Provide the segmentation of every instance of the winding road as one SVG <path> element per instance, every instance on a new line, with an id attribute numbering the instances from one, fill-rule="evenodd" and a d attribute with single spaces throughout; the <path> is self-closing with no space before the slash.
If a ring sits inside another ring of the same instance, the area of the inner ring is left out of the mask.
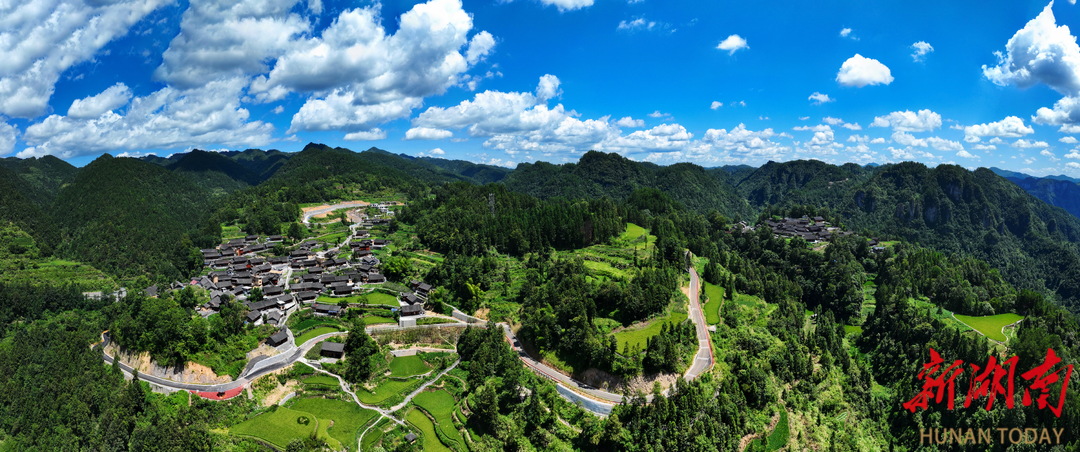
<path id="1" fill-rule="evenodd" d="M 508 324 L 498 323 L 509 343 L 524 365 L 535 373 L 555 383 L 559 394 L 568 400 L 599 415 L 610 415 L 614 405 L 625 402 L 624 396 L 593 387 L 576 380 L 533 358 L 521 348 L 520 343 Z M 348 332 L 334 332 L 318 336 L 299 346 L 294 345 L 291 331 L 288 345 L 277 355 L 251 362 L 238 378 L 232 382 L 215 384 L 182 383 L 146 374 L 139 374 L 140 379 L 168 389 L 220 393 L 242 387 L 261 376 L 300 361 L 307 352 L 322 341 L 330 337 L 344 335 Z M 712 367 L 714 361 L 709 334 L 699 299 L 700 283 L 697 272 L 692 267 L 688 270 L 690 275 L 689 294 L 689 317 L 695 325 L 698 347 L 694 361 L 682 377 L 687 380 L 693 380 Z M 487 327 L 487 321 L 455 311 L 455 317 L 463 321 L 458 323 L 406 326 L 370 326 L 365 329 L 369 333 L 407 329 L 458 327 Z M 93 347 L 101 349 L 105 362 L 112 364 L 115 359 L 103 351 L 109 340 L 107 332 L 102 332 L 102 342 Z M 118 366 L 126 373 L 132 375 L 136 371 L 121 361 Z M 366 408 L 376 409 L 359 403 L 357 398 L 357 403 Z M 317 370 L 330 374 L 322 369 Z"/>

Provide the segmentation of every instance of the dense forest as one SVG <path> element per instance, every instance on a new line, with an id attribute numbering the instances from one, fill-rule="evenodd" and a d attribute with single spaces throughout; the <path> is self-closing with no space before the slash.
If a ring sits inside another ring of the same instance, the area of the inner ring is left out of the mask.
<path id="1" fill-rule="evenodd" d="M 141 288 L 195 276 L 203 269 L 199 250 L 222 242 L 223 226 L 252 234 L 289 234 L 306 203 L 393 196 L 409 201 L 385 232 L 406 239 L 385 261 L 394 285 L 419 277 L 436 287 L 428 304 L 440 313 L 450 306 L 512 324 L 525 351 L 563 363 L 576 378 L 587 369 L 621 380 L 674 374 L 669 391 L 634 391 L 605 418 L 592 416 L 562 398 L 549 381 L 524 368 L 498 326 L 464 329 L 456 343 L 474 448 L 487 450 L 775 450 L 773 437 L 814 450 L 917 450 L 920 427 L 1054 427 L 1080 432 L 1080 400 L 1069 396 L 1059 417 L 1014 393 L 1014 407 L 902 410 L 923 384 L 916 376 L 935 349 L 944 359 L 982 366 L 990 356 L 1016 358 L 1016 369 L 1029 370 L 1045 360 L 1050 347 L 1069 365 L 1080 356 L 1076 311 L 1080 306 L 1080 219 L 1044 202 L 1051 183 L 1017 184 L 988 170 L 906 163 L 869 167 L 805 161 L 706 169 L 688 163 L 663 167 L 592 151 L 573 164 L 524 163 L 514 170 L 432 158 L 413 158 L 372 149 L 360 153 L 310 143 L 301 153 L 253 150 L 132 159 L 104 156 L 79 169 L 53 158 L 0 161 L 0 256 L 16 270 L 63 258 L 89 264 L 130 289 L 121 301 L 88 297 L 75 281 L 0 284 L 0 371 L 7 376 L 0 397 L 0 449 L 28 450 L 260 450 L 260 445 L 220 433 L 258 410 L 249 399 L 213 402 L 152 393 L 144 382 L 128 382 L 91 347 L 106 329 L 119 346 L 148 353 L 162 365 L 202 360 L 219 373 L 237 375 L 251 350 L 276 329 L 244 324 L 245 307 L 226 298 L 219 314 L 204 318 L 194 311 L 207 295 L 188 288 L 147 298 Z M 687 369 L 697 342 L 690 320 L 666 322 L 640 346 L 619 346 L 615 332 L 682 313 L 687 269 L 694 266 L 718 305 L 711 335 L 716 362 L 712 371 L 688 383 L 676 376 Z M 343 375 L 357 386 L 385 372 L 386 350 L 365 332 L 361 317 L 345 320 Z M 761 223 L 765 218 L 822 216 L 853 235 L 839 236 L 826 246 L 776 236 Z M 961 325 L 956 317 L 1013 314 L 1024 317 L 1001 344 Z M 618 268 L 596 262 L 601 251 L 619 255 Z M 438 256 L 432 265 L 416 265 L 411 259 L 421 252 Z M 967 389 L 971 376 L 964 374 L 957 385 Z M 631 225 L 643 232 L 626 238 Z M 1066 451 L 1079 440 L 1067 436 Z"/>

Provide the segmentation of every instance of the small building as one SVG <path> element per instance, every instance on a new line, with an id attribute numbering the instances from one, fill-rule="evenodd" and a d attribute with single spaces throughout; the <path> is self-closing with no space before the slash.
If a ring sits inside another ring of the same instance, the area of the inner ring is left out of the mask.
<path id="1" fill-rule="evenodd" d="M 267 340 L 267 344 L 275 347 L 285 343 L 289 338 L 288 334 L 285 329 L 282 329 L 270 336 Z"/>
<path id="2" fill-rule="evenodd" d="M 144 290 L 145 295 L 148 297 L 157 297 L 158 295 L 158 286 L 156 285 L 151 285 Z"/>
<path id="3" fill-rule="evenodd" d="M 246 316 L 246 321 L 254 326 L 258 326 L 262 324 L 262 316 L 260 312 L 256 311 L 250 311 Z"/>
<path id="4" fill-rule="evenodd" d="M 334 295 L 350 295 L 353 291 L 353 287 L 343 282 L 341 283 L 336 283 L 330 286 L 330 290 L 332 291 Z"/>
<path id="5" fill-rule="evenodd" d="M 331 304 L 315 303 L 313 309 L 316 315 L 338 315 L 341 311 L 340 307 L 336 305 Z"/>
<path id="6" fill-rule="evenodd" d="M 405 440 L 410 443 L 414 442 L 418 437 L 415 433 L 410 432 L 406 435 L 405 436 Z"/>
<path id="7" fill-rule="evenodd" d="M 330 358 L 342 358 L 344 354 L 344 344 L 335 342 L 324 341 L 321 345 L 320 354 L 322 356 Z"/>
<path id="8" fill-rule="evenodd" d="M 424 314 L 423 304 L 412 304 L 405 306 L 401 307 L 400 311 L 402 316 L 411 316 L 420 315 Z"/>
<path id="9" fill-rule="evenodd" d="M 316 300 L 318 297 L 318 292 L 312 291 L 303 291 L 298 293 L 297 298 L 302 302 L 308 302 Z"/>
<path id="10" fill-rule="evenodd" d="M 376 273 L 370 273 L 367 277 L 367 283 L 386 283 L 386 278 L 382 274 Z"/>
<path id="11" fill-rule="evenodd" d="M 420 298 L 415 295 L 415 294 L 410 293 L 408 294 L 404 294 L 402 297 L 402 301 L 403 301 L 410 305 L 413 305 L 421 302 Z"/>

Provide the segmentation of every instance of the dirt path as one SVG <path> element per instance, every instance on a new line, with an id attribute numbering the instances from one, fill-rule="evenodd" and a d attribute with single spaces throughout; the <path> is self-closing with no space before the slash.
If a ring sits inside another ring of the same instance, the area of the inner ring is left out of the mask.
<path id="1" fill-rule="evenodd" d="M 740 440 L 738 448 L 739 452 L 744 451 L 753 440 L 761 437 L 761 433 L 754 433 L 743 436 Z M 774 430 L 780 419 L 782 413 L 778 412 L 771 418 L 766 431 L 771 432 Z M 787 410 L 784 406 L 780 408 Z"/>

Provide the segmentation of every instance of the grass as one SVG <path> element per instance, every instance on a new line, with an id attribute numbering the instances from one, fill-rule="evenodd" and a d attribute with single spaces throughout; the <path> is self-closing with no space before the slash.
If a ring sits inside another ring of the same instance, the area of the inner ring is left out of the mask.
<path id="1" fill-rule="evenodd" d="M 706 282 L 704 285 L 704 292 L 708 299 L 708 302 L 704 304 L 703 308 L 707 324 L 716 324 L 720 323 L 721 319 L 719 311 L 724 295 L 724 288 Z"/>
<path id="2" fill-rule="evenodd" d="M 298 346 L 318 336 L 329 333 L 343 331 L 339 328 L 330 326 L 322 326 L 311 329 L 299 336 L 295 338 L 295 341 Z"/>
<path id="3" fill-rule="evenodd" d="M 417 355 L 407 356 L 396 357 L 390 361 L 389 366 L 392 377 L 410 377 L 423 374 L 430 371 L 430 367 Z"/>
<path id="4" fill-rule="evenodd" d="M 382 305 L 394 307 L 399 307 L 400 304 L 395 296 L 382 292 L 376 291 L 365 295 L 366 300 L 365 303 L 375 305 Z"/>
<path id="5" fill-rule="evenodd" d="M 421 450 L 428 451 L 450 451 L 452 450 L 441 442 L 436 433 L 434 424 L 423 412 L 418 409 L 412 409 L 406 417 L 406 421 L 418 429 L 422 435 Z"/>
<path id="6" fill-rule="evenodd" d="M 1009 339 L 1002 333 L 1002 328 L 1023 319 L 1025 317 L 1012 313 L 1006 313 L 990 316 L 968 316 L 956 314 L 955 318 L 961 322 L 973 328 L 992 340 L 1000 342 L 1005 342 Z"/>
<path id="7" fill-rule="evenodd" d="M 434 417 L 435 421 L 435 427 L 440 435 L 440 440 L 447 440 L 448 446 L 454 447 L 463 444 L 464 440 L 454 424 L 452 414 L 456 407 L 456 401 L 453 395 L 444 390 L 424 392 L 418 395 L 412 400 L 416 405 L 422 408 Z"/>
<path id="8" fill-rule="evenodd" d="M 417 320 L 417 325 L 439 324 L 448 323 L 453 323 L 460 322 L 457 320 L 440 317 L 425 317 Z"/>
<path id="9" fill-rule="evenodd" d="M 847 334 L 850 335 L 854 334 L 858 335 L 862 333 L 862 326 L 858 326 L 844 325 L 844 329 Z"/>
<path id="10" fill-rule="evenodd" d="M 294 334 L 296 334 L 317 326 L 340 326 L 340 321 L 326 317 L 316 317 L 303 320 L 290 327 Z"/>
<path id="11" fill-rule="evenodd" d="M 790 435 L 789 429 L 788 414 L 786 410 L 781 412 L 779 421 L 774 429 L 767 438 L 766 450 L 771 452 L 779 450 L 785 446 L 786 446 Z"/>
<path id="12" fill-rule="evenodd" d="M 337 379 L 328 375 L 320 374 L 303 379 L 303 385 L 308 386 L 320 386 L 334 388 L 338 388 L 340 384 Z"/>
<path id="13" fill-rule="evenodd" d="M 344 446 L 353 449 L 357 443 L 357 436 L 361 428 L 378 415 L 375 411 L 361 408 L 353 403 L 337 400 L 321 398 L 303 398 L 296 401 L 290 406 L 294 409 L 310 413 L 316 416 L 320 421 L 320 429 L 324 423 L 329 425 L 329 421 L 333 421 L 333 425 L 328 427 L 327 433 L 330 437 L 335 439 Z"/>
<path id="14" fill-rule="evenodd" d="M 758 297 L 752 295 L 746 294 L 737 294 L 734 298 L 734 302 L 739 305 L 749 307 L 755 307 L 760 306 L 764 304 L 764 300 Z"/>
<path id="15" fill-rule="evenodd" d="M 4 262 L 0 262 L 0 282 L 39 284 L 45 284 L 60 281 L 71 283 L 90 291 L 97 290 L 111 292 L 120 286 L 113 279 L 90 265 L 78 262 L 56 259 L 41 259 L 13 258 Z"/>
<path id="16" fill-rule="evenodd" d="M 614 333 L 617 344 L 618 350 L 624 350 L 628 345 L 631 349 L 636 348 L 644 349 L 648 339 L 660 333 L 662 325 L 665 323 L 676 324 L 688 318 L 686 313 L 672 312 L 669 316 L 649 321 L 641 327 L 633 326 L 618 332 Z"/>
<path id="17" fill-rule="evenodd" d="M 314 415 L 304 412 L 280 407 L 276 409 L 259 415 L 230 428 L 232 434 L 251 437 L 265 441 L 283 450 L 292 439 L 304 439 L 310 437 L 317 427 L 318 421 Z M 297 420 L 305 417 L 308 423 L 302 424 Z"/>
<path id="18" fill-rule="evenodd" d="M 355 391 L 359 399 L 366 404 L 377 405 L 382 403 L 397 395 L 404 395 L 413 390 L 423 382 L 418 379 L 399 380 L 391 379 L 386 379 L 370 391 L 365 388 L 359 388 Z"/>
<path id="19" fill-rule="evenodd" d="M 398 323 L 393 318 L 389 318 L 380 316 L 369 315 L 361 318 L 365 325 L 382 324 L 391 324 Z"/>

